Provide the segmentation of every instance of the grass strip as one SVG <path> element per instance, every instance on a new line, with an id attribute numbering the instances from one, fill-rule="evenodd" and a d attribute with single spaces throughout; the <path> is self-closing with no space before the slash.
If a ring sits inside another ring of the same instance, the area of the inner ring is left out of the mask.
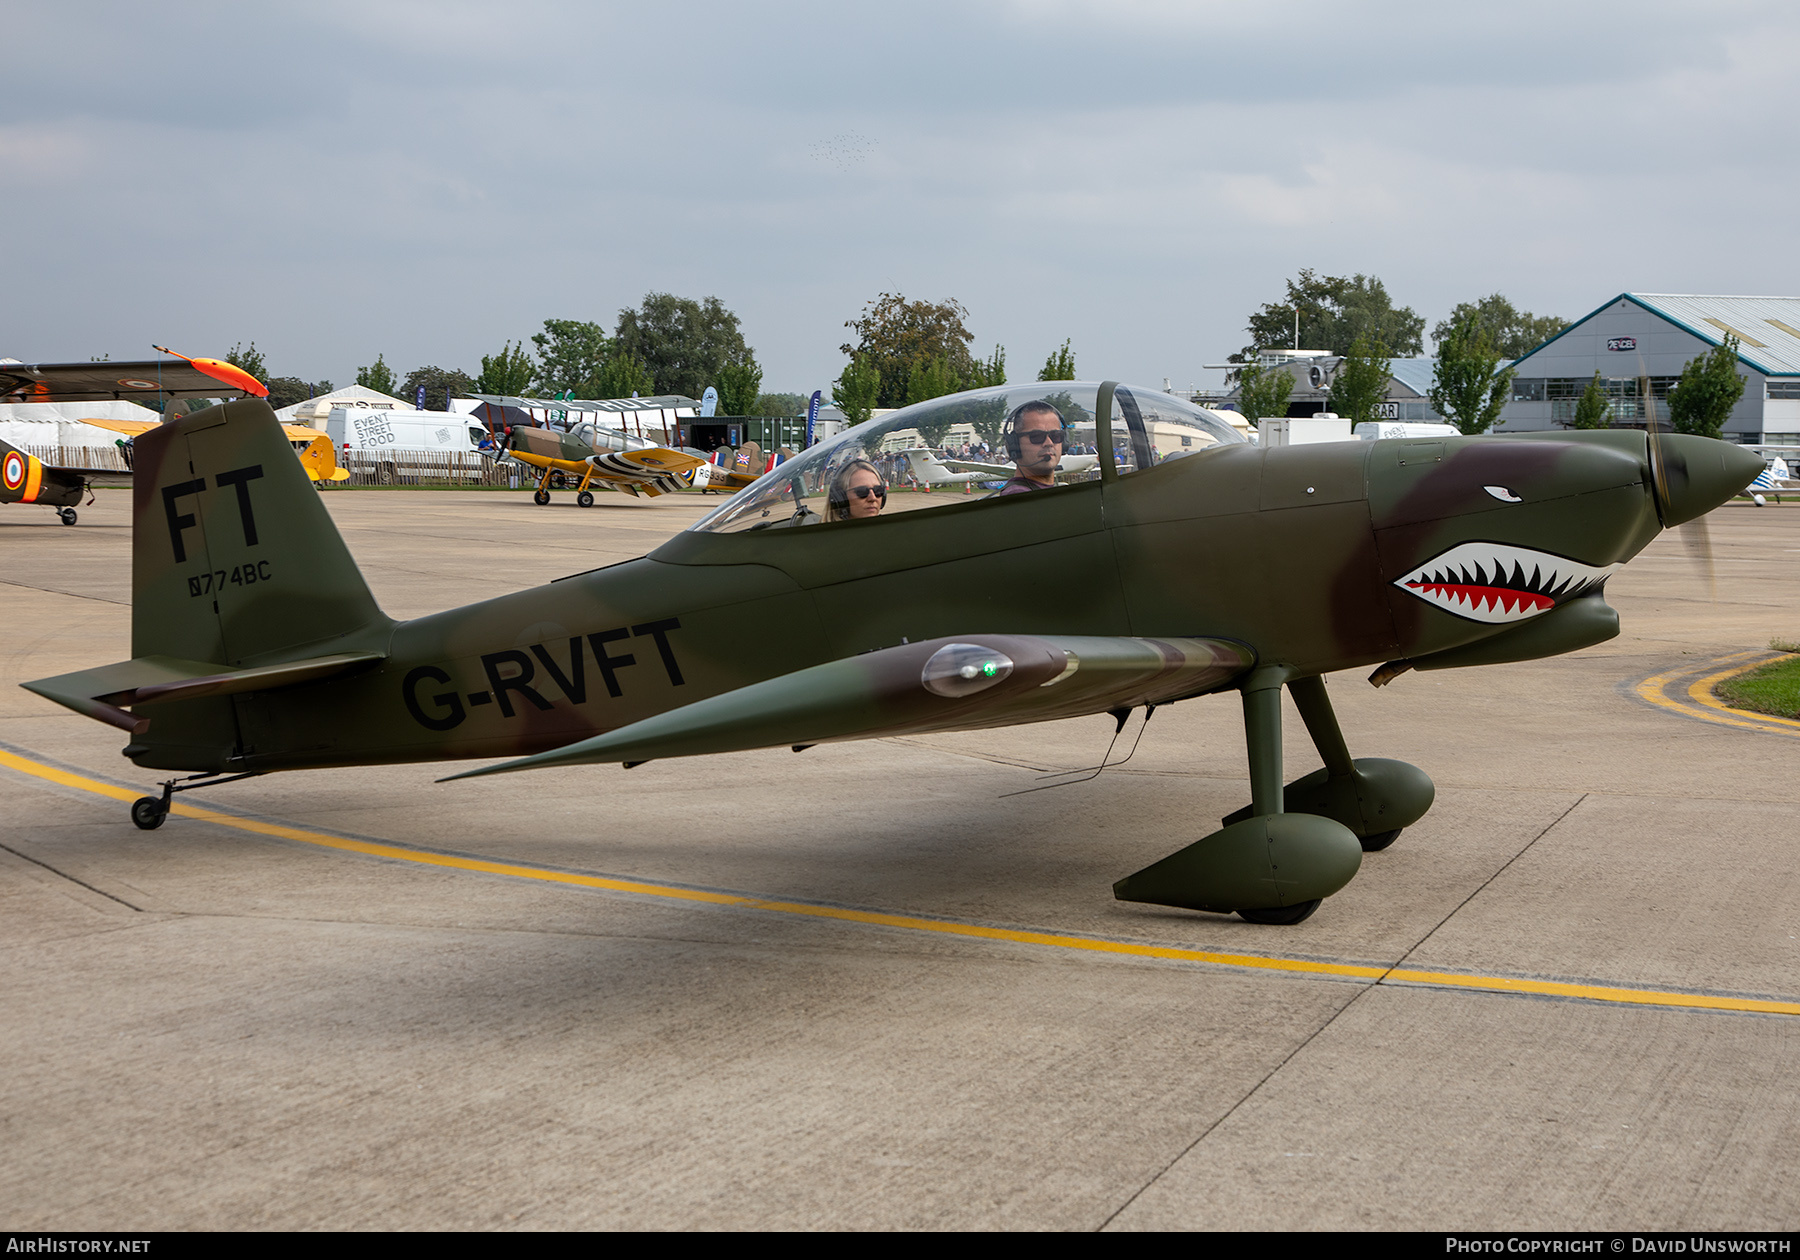
<path id="1" fill-rule="evenodd" d="M 1734 708 L 1793 719 L 1800 718 L 1800 654 L 1782 658 L 1721 682 L 1714 689 L 1716 697 Z"/>

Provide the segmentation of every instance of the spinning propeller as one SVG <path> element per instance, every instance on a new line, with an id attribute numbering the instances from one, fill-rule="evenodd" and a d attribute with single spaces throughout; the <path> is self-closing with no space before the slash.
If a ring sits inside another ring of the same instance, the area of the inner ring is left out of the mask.
<path id="1" fill-rule="evenodd" d="M 1640 376 L 1644 389 L 1647 447 L 1654 502 L 1664 527 L 1679 526 L 1680 538 L 1689 557 L 1706 582 L 1710 602 L 1717 601 L 1716 570 L 1709 531 L 1704 514 L 1690 519 L 1680 519 L 1674 490 L 1678 476 L 1686 486 L 1686 465 L 1683 459 L 1679 468 L 1673 468 L 1670 454 L 1666 449 L 1658 417 L 1654 391 L 1640 363 Z"/>

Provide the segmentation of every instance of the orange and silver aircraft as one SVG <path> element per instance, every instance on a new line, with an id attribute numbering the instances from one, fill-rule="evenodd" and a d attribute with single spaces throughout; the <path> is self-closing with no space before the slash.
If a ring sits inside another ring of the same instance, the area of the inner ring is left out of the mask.
<path id="1" fill-rule="evenodd" d="M 268 388 L 246 372 L 219 359 L 185 357 L 162 347 L 152 347 L 181 361 L 173 364 L 162 360 L 32 364 L 0 359 L 0 403 L 85 402 L 123 400 L 164 403 L 173 399 L 203 397 L 209 398 L 266 397 Z M 64 525 L 73 525 L 84 494 L 92 503 L 92 483 L 96 477 L 129 478 L 129 471 L 51 465 L 0 440 L 0 503 L 35 503 L 54 508 Z M 131 435 L 155 427 L 152 422 L 82 421 Z"/>

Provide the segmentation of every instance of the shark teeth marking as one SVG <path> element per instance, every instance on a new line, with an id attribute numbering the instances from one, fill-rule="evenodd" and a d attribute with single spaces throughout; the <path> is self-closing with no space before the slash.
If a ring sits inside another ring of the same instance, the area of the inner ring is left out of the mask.
<path id="1" fill-rule="evenodd" d="M 1564 602 L 1597 590 L 1622 564 L 1595 567 L 1540 551 L 1498 543 L 1473 541 L 1460 544 L 1395 581 L 1395 585 L 1447 612 L 1474 621 L 1492 624 L 1519 622 L 1541 614 Z"/>

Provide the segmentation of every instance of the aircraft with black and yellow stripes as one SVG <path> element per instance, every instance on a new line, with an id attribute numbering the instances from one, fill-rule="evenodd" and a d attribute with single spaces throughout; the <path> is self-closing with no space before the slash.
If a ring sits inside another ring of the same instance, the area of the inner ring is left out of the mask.
<path id="1" fill-rule="evenodd" d="M 1250 803 L 1113 886 L 1115 897 L 1291 925 L 1304 919 L 1432 806 L 1435 788 L 1425 770 L 1393 759 L 1352 756 L 1325 687 L 1327 673 L 1374 666 L 1371 683 L 1390 686 L 1406 674 L 1536 659 L 1591 646 L 1619 633 L 1605 583 L 1665 529 L 1694 521 L 1741 490 L 1763 468 L 1760 458 L 1724 441 L 1620 429 L 1259 447 L 1185 399 L 1113 381 L 996 387 L 921 403 L 857 425 L 785 461 L 646 556 L 405 622 L 385 615 L 263 401 L 249 398 L 186 415 L 137 438 L 131 659 L 23 684 L 41 697 L 128 732 L 127 759 L 174 775 L 130 808 L 139 828 L 162 826 L 175 792 L 283 770 L 504 757 L 452 778 L 777 748 L 1108 715 L 1116 735 L 1134 711 L 1234 692 L 1243 710 Z M 882 484 L 883 459 L 912 431 L 944 430 L 972 411 L 1000 416 L 1016 474 L 992 496 L 921 494 Z M 1284 783 L 1282 693 L 1292 698 L 1323 766 Z M 1076 442 L 1099 451 L 1098 477 L 1059 484 L 1051 473 L 1063 449 Z M 804 766 L 787 770 L 789 788 L 804 793 Z"/>
<path id="2" fill-rule="evenodd" d="M 519 408 L 486 401 L 471 414 L 487 426 L 495 458 L 510 458 L 539 471 L 534 502 L 541 506 L 551 503 L 551 490 L 573 484 L 578 507 L 593 506 L 595 488 L 653 497 L 689 488 L 732 491 L 753 483 L 762 470 L 750 472 L 713 464 L 704 452 L 671 446 L 584 419 L 566 429 L 541 426 Z"/>
<path id="3" fill-rule="evenodd" d="M 207 358 L 188 358 L 163 349 L 178 360 L 30 364 L 0 359 L 0 403 L 86 402 L 124 400 L 166 403 L 172 399 L 266 397 L 268 390 L 251 375 L 224 361 Z M 97 478 L 129 478 L 130 472 L 45 464 L 37 457 L 0 440 L 0 503 L 40 504 L 55 509 L 63 525 L 75 525 L 84 495 L 92 502 L 92 485 Z M 81 421 L 134 437 L 157 423 L 97 420 Z"/>

